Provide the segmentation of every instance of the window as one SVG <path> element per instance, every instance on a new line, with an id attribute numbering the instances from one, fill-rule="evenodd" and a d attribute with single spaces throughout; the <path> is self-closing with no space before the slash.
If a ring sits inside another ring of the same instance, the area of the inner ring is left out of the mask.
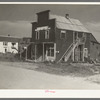
<path id="1" fill-rule="evenodd" d="M 45 39 L 49 39 L 49 30 L 46 30 L 45 33 Z"/>
<path id="2" fill-rule="evenodd" d="M 3 42 L 3 45 L 7 46 L 9 44 L 7 42 Z"/>
<path id="3" fill-rule="evenodd" d="M 66 38 L 66 31 L 61 31 L 60 39 L 61 38 L 62 39 Z"/>
<path id="4" fill-rule="evenodd" d="M 55 48 L 51 47 L 48 49 L 48 53 L 47 56 L 55 57 L 54 56 L 54 49 Z"/>
<path id="5" fill-rule="evenodd" d="M 36 39 L 39 40 L 39 31 L 36 31 Z"/>

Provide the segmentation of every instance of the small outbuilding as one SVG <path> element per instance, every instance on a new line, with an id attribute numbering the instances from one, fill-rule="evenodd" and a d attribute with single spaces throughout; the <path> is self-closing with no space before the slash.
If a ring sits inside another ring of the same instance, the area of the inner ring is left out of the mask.
<path id="1" fill-rule="evenodd" d="M 9 36 L 0 36 L 0 53 L 9 53 L 7 52 L 11 53 L 15 53 L 14 54 L 18 53 L 18 48 L 20 40 L 20 38 Z"/>

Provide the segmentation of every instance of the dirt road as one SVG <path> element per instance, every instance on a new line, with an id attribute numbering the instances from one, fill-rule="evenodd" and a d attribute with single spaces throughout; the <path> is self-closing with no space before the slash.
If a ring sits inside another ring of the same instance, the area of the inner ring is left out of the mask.
<path id="1" fill-rule="evenodd" d="M 9 65 L 7 62 L 0 62 L 0 89 L 100 89 L 100 85 L 86 80 L 86 78 L 77 77 L 65 76 L 54 75 L 46 73 L 33 70 L 26 69 L 22 68 L 18 68 L 17 69 L 16 64 L 22 66 L 28 66 L 37 67 L 30 64 L 30 65 L 26 63 L 10 63 L 9 61 Z"/>

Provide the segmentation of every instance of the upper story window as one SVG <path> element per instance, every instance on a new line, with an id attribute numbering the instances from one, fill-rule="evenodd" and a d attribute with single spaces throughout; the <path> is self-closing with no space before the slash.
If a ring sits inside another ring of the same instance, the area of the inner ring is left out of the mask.
<path id="1" fill-rule="evenodd" d="M 8 42 L 3 42 L 3 45 L 7 46 L 8 44 Z"/>
<path id="2" fill-rule="evenodd" d="M 61 39 L 65 39 L 66 37 L 66 31 L 61 30 L 60 37 Z"/>
<path id="3" fill-rule="evenodd" d="M 39 31 L 36 31 L 36 40 L 39 40 Z"/>
<path id="4" fill-rule="evenodd" d="M 45 39 L 49 39 L 49 30 L 46 30 L 45 33 Z"/>
<path id="5" fill-rule="evenodd" d="M 42 37 L 38 36 L 41 34 L 42 36 L 43 34 L 45 39 L 49 39 L 49 33 L 50 27 L 48 26 L 40 26 L 42 27 L 38 27 L 35 29 L 36 33 L 36 39 L 38 40 Z"/>

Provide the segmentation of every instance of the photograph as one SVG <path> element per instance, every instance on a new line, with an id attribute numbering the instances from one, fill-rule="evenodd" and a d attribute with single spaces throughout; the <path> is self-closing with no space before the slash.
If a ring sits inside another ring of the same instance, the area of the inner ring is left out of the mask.
<path id="1" fill-rule="evenodd" d="M 30 89 L 35 90 L 42 89 L 47 90 L 44 92 L 49 93 L 47 92 L 53 93 L 52 89 L 64 90 L 100 90 L 100 12 L 100 4 L 96 5 L 96 4 L 89 5 L 89 4 L 52 4 L 42 4 L 9 4 L 0 4 L 0 89 L 8 90 L 11 89 Z M 47 89 L 51 89 L 51 91 L 49 90 Z"/>

